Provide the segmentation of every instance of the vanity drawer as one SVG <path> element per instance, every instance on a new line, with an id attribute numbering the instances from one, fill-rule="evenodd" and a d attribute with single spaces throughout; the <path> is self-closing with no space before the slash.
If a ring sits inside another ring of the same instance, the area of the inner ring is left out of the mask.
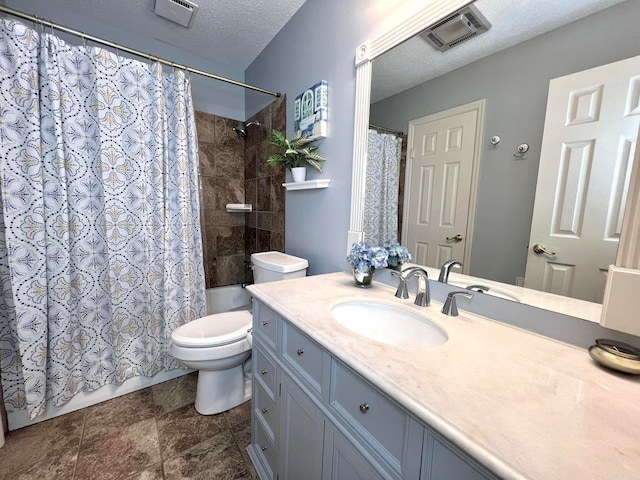
<path id="1" fill-rule="evenodd" d="M 264 423 L 266 432 L 272 441 L 275 439 L 274 433 L 278 425 L 278 417 L 274 399 L 268 394 L 266 392 L 259 382 L 254 382 L 255 387 L 253 393 L 253 398 L 255 411 L 255 415 Z"/>
<path id="2" fill-rule="evenodd" d="M 402 408 L 341 363 L 333 361 L 330 402 L 335 411 L 345 420 L 384 461 L 392 471 L 404 477 L 408 470 L 413 471 L 419 468 L 419 461 L 414 465 L 414 459 L 420 459 L 420 447 L 422 440 L 422 430 L 418 425 Z"/>
<path id="3" fill-rule="evenodd" d="M 254 421 L 255 437 L 254 451 L 259 460 L 267 473 L 269 479 L 275 478 L 274 472 L 276 471 L 278 453 L 263 424 L 259 421 Z"/>
<path id="4" fill-rule="evenodd" d="M 275 398 L 274 393 L 276 390 L 276 365 L 269 357 L 269 356 L 254 344 L 253 350 L 252 352 L 254 360 L 253 369 L 253 374 L 256 381 L 260 383 L 264 387 L 265 392 L 269 394 L 271 398 Z"/>
<path id="5" fill-rule="evenodd" d="M 283 322 L 283 351 L 282 355 L 284 362 L 292 368 L 311 388 L 320 393 L 322 392 L 323 376 L 323 371 L 328 371 L 330 363 L 329 357 L 325 360 L 324 350 L 315 342 L 308 337 L 298 329 L 287 322 Z"/>
<path id="6" fill-rule="evenodd" d="M 277 316 L 275 312 L 267 307 L 262 302 L 254 302 L 254 331 L 263 339 L 265 343 L 275 351 L 277 338 Z"/>

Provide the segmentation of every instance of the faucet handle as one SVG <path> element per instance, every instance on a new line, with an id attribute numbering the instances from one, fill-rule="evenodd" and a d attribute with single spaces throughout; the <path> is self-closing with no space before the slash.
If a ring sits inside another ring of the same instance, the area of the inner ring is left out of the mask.
<path id="1" fill-rule="evenodd" d="M 458 316 L 458 311 L 455 296 L 463 296 L 467 298 L 473 298 L 473 293 L 469 291 L 453 291 L 448 294 L 441 311 L 443 314 L 451 316 Z"/>
<path id="2" fill-rule="evenodd" d="M 399 284 L 396 292 L 394 297 L 405 299 L 409 298 L 406 280 L 401 273 L 391 270 L 391 275 L 399 280 Z"/>

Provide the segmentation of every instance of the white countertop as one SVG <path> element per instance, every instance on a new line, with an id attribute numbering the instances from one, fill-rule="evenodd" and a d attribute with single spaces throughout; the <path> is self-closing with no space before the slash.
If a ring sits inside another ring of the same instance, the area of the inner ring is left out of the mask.
<path id="1" fill-rule="evenodd" d="M 503 478 L 628 480 L 640 478 L 640 377 L 605 370 L 592 360 L 587 351 L 460 310 L 460 317 L 450 317 L 440 313 L 441 304 L 437 302 L 426 308 L 413 306 L 413 294 L 409 300 L 395 299 L 393 288 L 375 282 L 371 289 L 353 287 L 353 277 L 345 273 L 335 273 L 250 286 L 251 293 L 297 326 L 342 361 L 373 383 L 424 422 L 438 431 Z M 399 303 L 417 312 L 428 312 L 430 319 L 444 330 L 450 339 L 443 345 L 428 349 L 411 349 L 382 344 L 357 335 L 336 322 L 330 313 L 331 307 L 348 298 L 370 298 Z"/>

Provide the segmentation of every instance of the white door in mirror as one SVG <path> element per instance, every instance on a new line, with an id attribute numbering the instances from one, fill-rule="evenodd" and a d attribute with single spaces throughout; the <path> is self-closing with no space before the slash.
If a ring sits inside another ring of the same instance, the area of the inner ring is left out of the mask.
<path id="1" fill-rule="evenodd" d="M 484 120 L 480 116 L 481 110 L 476 102 L 411 121 L 409 138 L 412 153 L 407 162 L 407 185 L 405 203 L 408 207 L 403 219 L 403 240 L 417 264 L 438 268 L 446 261 L 455 258 L 464 260 L 468 234 L 467 230 L 470 211 L 470 204 L 477 145 L 477 128 Z"/>
<path id="2" fill-rule="evenodd" d="M 602 303 L 607 269 L 615 260 L 622 223 L 628 183 L 640 120 L 640 56 L 551 80 L 548 99 L 525 279 L 525 287 L 598 303 Z M 546 252 L 540 251 L 539 244 L 544 244 Z"/>

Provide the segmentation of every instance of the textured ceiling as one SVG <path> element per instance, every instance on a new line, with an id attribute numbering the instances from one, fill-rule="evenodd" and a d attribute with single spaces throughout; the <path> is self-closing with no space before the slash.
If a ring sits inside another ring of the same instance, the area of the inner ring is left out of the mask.
<path id="1" fill-rule="evenodd" d="M 371 102 L 378 101 L 456 69 L 491 54 L 527 40 L 616 4 L 621 3 L 626 0 L 476 0 L 475 5 L 492 25 L 489 31 L 442 53 L 417 36 L 374 60 Z"/>
<path id="2" fill-rule="evenodd" d="M 191 0 L 200 6 L 191 28 L 186 28 L 154 14 L 155 0 L 6 0 L 7 7 L 44 17 L 43 11 L 49 12 L 47 18 L 72 28 L 80 29 L 77 18 L 81 16 L 103 23 L 113 25 L 139 36 L 177 47 L 198 56 L 224 64 L 244 71 L 305 2 L 305 0 Z M 118 43 L 118 38 L 108 38 L 112 41 Z"/>
<path id="3" fill-rule="evenodd" d="M 155 0 L 6 0 L 7 6 L 32 14 L 39 15 L 70 27 L 82 30 L 84 18 L 107 25 L 112 25 L 148 40 L 159 46 L 168 44 L 194 55 L 244 71 L 303 4 L 306 0 L 194 0 L 200 6 L 193 25 L 189 30 L 154 14 Z M 619 0 L 478 0 L 474 3 L 493 26 L 488 32 L 444 53 L 438 52 L 420 38 L 414 38 L 375 60 L 373 72 L 372 101 L 383 99 L 491 54 L 623 1 Z M 369 0 L 372 8 L 390 0 Z M 119 38 L 106 38 L 117 43 Z M 168 58 L 179 63 L 180 58 Z"/>

